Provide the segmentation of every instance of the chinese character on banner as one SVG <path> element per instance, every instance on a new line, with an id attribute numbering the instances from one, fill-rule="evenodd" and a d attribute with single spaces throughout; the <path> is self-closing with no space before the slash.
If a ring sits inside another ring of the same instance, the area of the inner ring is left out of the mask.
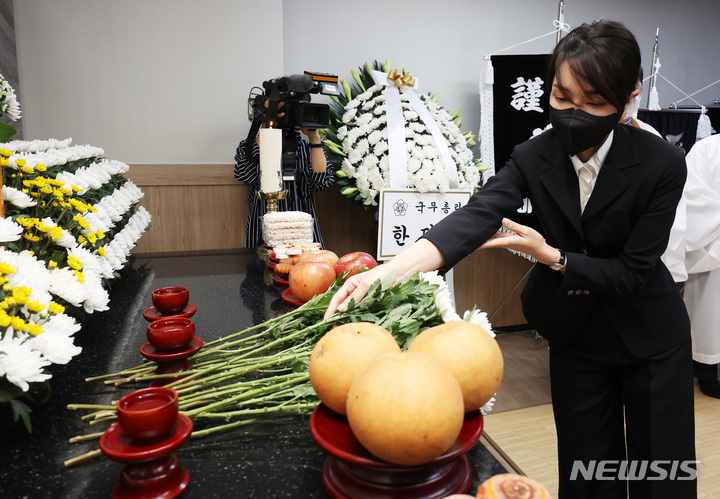
<path id="1" fill-rule="evenodd" d="M 543 87 L 544 83 L 538 76 L 533 80 L 528 79 L 527 81 L 522 77 L 518 77 L 516 82 L 510 86 L 514 91 L 510 105 L 517 110 L 521 110 L 527 112 L 532 110 L 541 113 L 544 111 L 540 106 L 540 98 L 544 93 Z"/>
<path id="2" fill-rule="evenodd" d="M 411 189 L 381 189 L 379 196 L 378 251 L 377 260 L 386 260 L 391 258 L 418 239 L 427 231 L 446 216 L 465 205 L 471 196 L 470 190 L 456 190 L 452 189 L 445 193 L 434 192 L 424 193 Z"/>

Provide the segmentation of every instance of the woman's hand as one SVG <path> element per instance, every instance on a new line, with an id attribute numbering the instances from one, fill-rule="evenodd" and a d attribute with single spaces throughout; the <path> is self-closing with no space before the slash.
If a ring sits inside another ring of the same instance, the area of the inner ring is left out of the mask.
<path id="1" fill-rule="evenodd" d="M 351 299 L 357 303 L 365 297 L 372 284 L 378 280 L 382 282 L 397 282 L 419 271 L 426 272 L 440 268 L 444 265 L 444 258 L 436 246 L 426 239 L 421 238 L 408 248 L 387 262 L 372 269 L 355 275 L 348 279 L 332 298 L 324 317 L 328 318 L 334 314 L 336 310 L 346 311 Z"/>
<path id="2" fill-rule="evenodd" d="M 539 262 L 547 265 L 558 261 L 560 257 L 560 251 L 546 243 L 544 237 L 535 230 L 530 227 L 511 221 L 510 219 L 504 218 L 502 222 L 503 227 L 513 233 L 498 231 L 480 247 L 480 249 L 495 248 L 503 248 L 521 252 L 533 257 Z"/>
<path id="3" fill-rule="evenodd" d="M 371 269 L 352 276 L 346 280 L 341 288 L 335 293 L 330 302 L 324 317 L 327 318 L 333 315 L 336 310 L 342 311 L 346 311 L 350 303 L 351 299 L 358 303 L 365 297 L 372 284 L 378 280 L 384 282 L 392 280 L 395 281 L 396 277 L 392 271 L 391 266 L 387 264 L 382 264 Z"/>

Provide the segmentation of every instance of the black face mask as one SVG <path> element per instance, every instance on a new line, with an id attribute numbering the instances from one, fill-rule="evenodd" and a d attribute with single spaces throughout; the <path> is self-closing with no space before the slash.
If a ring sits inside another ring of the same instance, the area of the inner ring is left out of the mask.
<path id="1" fill-rule="evenodd" d="M 574 108 L 559 110 L 550 106 L 549 116 L 550 122 L 557 135 L 570 155 L 574 156 L 583 151 L 599 145 L 616 126 L 620 117 L 620 113 L 616 113 L 606 116 L 596 116 Z"/>

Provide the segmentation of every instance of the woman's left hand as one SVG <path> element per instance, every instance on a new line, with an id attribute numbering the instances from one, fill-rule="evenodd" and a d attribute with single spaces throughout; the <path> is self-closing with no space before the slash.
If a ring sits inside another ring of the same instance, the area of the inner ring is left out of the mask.
<path id="1" fill-rule="evenodd" d="M 511 232 L 498 231 L 480 247 L 480 249 L 495 248 L 504 248 L 524 253 L 533 257 L 539 262 L 545 264 L 549 264 L 558 261 L 559 257 L 559 251 L 546 243 L 544 237 L 538 232 L 530 227 L 514 222 L 510 219 L 504 218 L 502 222 L 503 227 Z"/>

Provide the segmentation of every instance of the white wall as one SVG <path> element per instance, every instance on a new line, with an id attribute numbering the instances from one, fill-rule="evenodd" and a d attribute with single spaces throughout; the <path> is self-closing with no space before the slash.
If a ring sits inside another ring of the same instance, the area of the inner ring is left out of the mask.
<path id="1" fill-rule="evenodd" d="M 14 0 L 24 138 L 71 137 L 77 143 L 88 143 L 105 148 L 107 156 L 130 163 L 231 163 L 238 140 L 247 134 L 246 100 L 249 89 L 268 78 L 310 70 L 337 74 L 350 80 L 350 70 L 375 59 L 387 59 L 420 78 L 421 90 L 440 94 L 440 103 L 449 110 L 462 109 L 463 129 L 477 133 L 480 119 L 478 88 L 483 56 L 554 30 L 552 22 L 557 16 L 558 0 L 334 0 Z M 572 26 L 601 17 L 623 21 L 635 32 L 643 52 L 643 68 L 648 75 L 655 30 L 660 27 L 661 73 L 688 94 L 720 79 L 720 38 L 716 25 L 720 15 L 720 0 L 565 0 L 566 21 Z M 547 53 L 554 47 L 554 35 L 503 53 Z M 661 104 L 665 107 L 684 96 L 661 78 L 658 82 Z M 720 96 L 720 84 L 694 97 L 706 105 Z"/>
<path id="2" fill-rule="evenodd" d="M 108 157 L 131 163 L 231 163 L 237 142 L 248 131 L 247 96 L 252 85 L 261 84 L 265 75 L 282 75 L 282 2 L 278 0 L 201 0 L 16 0 L 14 4 L 20 81 L 19 97 L 22 106 L 25 138 L 72 137 L 74 143 L 88 143 L 104 148 Z"/>

